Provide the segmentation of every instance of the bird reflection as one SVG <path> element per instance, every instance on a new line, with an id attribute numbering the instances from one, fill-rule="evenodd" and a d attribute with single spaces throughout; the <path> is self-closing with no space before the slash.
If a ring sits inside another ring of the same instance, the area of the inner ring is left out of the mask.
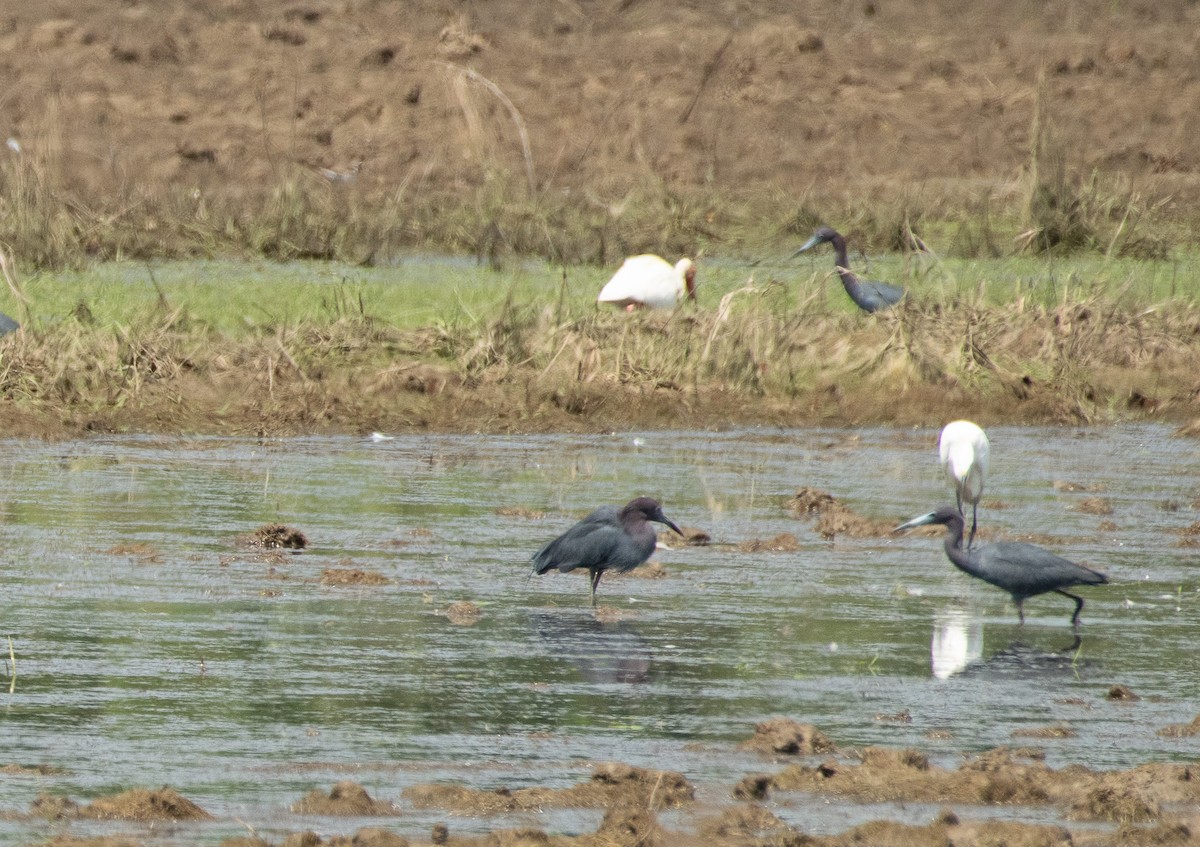
<path id="1" fill-rule="evenodd" d="M 946 679 L 962 671 L 973 663 L 981 660 L 983 647 L 983 626 L 981 620 L 971 618 L 966 612 L 959 610 L 949 610 L 935 615 L 931 649 L 932 674 L 939 679 Z"/>
<path id="2" fill-rule="evenodd" d="M 1057 649 L 1037 647 L 1020 641 L 1014 641 L 1007 647 L 990 656 L 985 660 L 973 664 L 963 672 L 969 675 L 980 673 L 994 674 L 1011 673 L 1027 676 L 1043 674 L 1076 673 L 1090 665 L 1090 661 L 1081 659 L 1078 652 L 1083 640 L 1079 634 L 1074 634 L 1069 643 Z"/>
<path id="3" fill-rule="evenodd" d="M 1082 644 L 1082 637 L 1077 633 L 1062 647 L 1039 647 L 1017 641 L 987 657 L 983 658 L 983 621 L 962 610 L 952 609 L 935 614 L 931 645 L 931 667 L 933 676 L 939 679 L 947 679 L 955 675 L 974 676 L 1001 673 L 1033 674 L 1077 671 L 1088 663 L 1079 657 L 1078 651 Z"/>
<path id="4" fill-rule="evenodd" d="M 586 680 L 593 683 L 637 684 L 648 681 L 652 662 L 652 652 L 649 644 L 627 621 L 602 622 L 591 616 L 574 615 L 564 616 L 540 612 L 530 614 L 531 628 L 535 636 L 549 647 L 554 655 L 564 658 L 574 664 Z"/>

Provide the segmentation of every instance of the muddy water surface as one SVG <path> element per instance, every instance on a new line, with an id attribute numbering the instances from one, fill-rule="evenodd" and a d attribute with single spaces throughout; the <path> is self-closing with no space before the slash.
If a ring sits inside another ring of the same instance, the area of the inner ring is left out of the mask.
<path id="1" fill-rule="evenodd" d="M 992 429 L 993 466 L 980 516 L 982 541 L 1024 536 L 1109 573 L 1113 585 L 1086 589 L 1081 644 L 1072 645 L 1069 600 L 1053 595 L 1030 600 L 1023 631 L 1005 594 L 952 570 L 935 535 L 824 538 L 783 504 L 802 485 L 827 491 L 864 517 L 895 524 L 947 501 L 931 429 L 628 433 L 582 437 L 420 437 L 269 440 L 147 438 L 0 444 L 0 466 L 8 470 L 2 503 L 3 635 L 11 634 L 16 673 L 0 677 L 0 764 L 48 765 L 62 773 L 0 776 L 0 840 L 18 842 L 56 832 L 54 824 L 22 817 L 38 792 L 48 790 L 84 801 L 128 787 L 170 785 L 216 817 L 188 828 L 185 842 L 244 833 L 241 819 L 269 838 L 300 829 L 350 831 L 352 824 L 295 815 L 287 809 L 308 791 L 350 777 L 381 799 L 397 801 L 411 784 L 450 781 L 481 788 L 572 785 L 608 760 L 681 771 L 706 795 L 727 799 L 731 783 L 771 765 L 736 747 L 761 719 L 780 714 L 814 724 L 843 749 L 868 744 L 918 747 L 952 768 L 963 754 L 1002 745 L 1041 747 L 1049 764 L 1113 768 L 1196 758 L 1200 741 L 1158 736 L 1163 725 L 1190 722 L 1200 707 L 1200 677 L 1193 652 L 1200 613 L 1195 550 L 1181 534 L 1200 517 L 1200 454 L 1163 427 L 1139 425 L 1100 429 Z M 655 577 L 604 578 L 599 590 L 603 623 L 589 610 L 586 580 L 573 574 L 528 578 L 530 554 L 594 505 L 656 495 L 674 521 L 709 533 L 711 546 L 662 549 Z M 777 815 L 816 833 L 882 815 L 928 821 L 930 809 L 884 810 L 781 795 L 774 800 Z M 563 832 L 594 832 L 601 811 L 558 811 L 452 822 L 459 832 L 522 824 Z M 302 552 L 256 550 L 242 536 L 275 521 L 299 529 L 310 543 Z M 446 812 L 404 809 L 398 829 L 425 834 Z M 785 533 L 796 541 L 751 553 L 737 547 Z M 1141 696 L 1131 703 L 1106 697 L 1118 682 Z"/>

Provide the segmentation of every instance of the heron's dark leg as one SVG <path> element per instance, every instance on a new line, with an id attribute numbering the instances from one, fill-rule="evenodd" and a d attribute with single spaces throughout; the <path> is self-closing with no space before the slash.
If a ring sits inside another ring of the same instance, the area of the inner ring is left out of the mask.
<path id="1" fill-rule="evenodd" d="M 973 512 L 971 529 L 967 545 L 967 549 L 970 550 L 976 534 L 977 526 L 977 504 L 973 504 Z"/>
<path id="2" fill-rule="evenodd" d="M 1025 622 L 1023 611 L 1023 600 L 1013 598 L 1018 612 L 1019 618 L 1019 623 L 1022 628 Z"/>
<path id="3" fill-rule="evenodd" d="M 1060 589 L 1054 589 L 1055 592 L 1074 600 L 1076 604 L 1074 612 L 1072 616 L 1071 621 L 1074 627 L 1078 628 L 1079 624 L 1079 616 L 1084 605 L 1084 599 L 1081 597 Z"/>
<path id="4" fill-rule="evenodd" d="M 596 590 L 602 576 L 603 572 L 602 570 L 594 570 L 591 573 L 590 594 L 591 604 L 594 608 L 596 604 Z"/>

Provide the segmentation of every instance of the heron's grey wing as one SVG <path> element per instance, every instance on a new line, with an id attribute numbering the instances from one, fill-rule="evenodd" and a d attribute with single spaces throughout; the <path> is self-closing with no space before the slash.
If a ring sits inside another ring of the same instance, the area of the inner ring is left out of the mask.
<path id="1" fill-rule="evenodd" d="M 625 536 L 623 528 L 618 524 L 604 520 L 592 520 L 590 515 L 541 549 L 533 558 L 534 573 L 542 574 L 554 568 L 564 572 L 579 568 L 591 568 L 606 563 L 618 549 Z"/>
<path id="2" fill-rule="evenodd" d="M 1018 542 L 1000 542 L 981 548 L 979 557 L 983 570 L 980 578 L 1017 596 L 1031 597 L 1055 589 L 1081 584 L 1101 584 L 1108 580 L 1103 574 L 1070 561 L 1039 546 Z"/>
<path id="3" fill-rule="evenodd" d="M 866 281 L 861 283 L 863 287 L 869 291 L 869 296 L 876 305 L 872 311 L 894 305 L 902 299 L 905 293 L 905 289 L 899 286 L 879 281 Z"/>

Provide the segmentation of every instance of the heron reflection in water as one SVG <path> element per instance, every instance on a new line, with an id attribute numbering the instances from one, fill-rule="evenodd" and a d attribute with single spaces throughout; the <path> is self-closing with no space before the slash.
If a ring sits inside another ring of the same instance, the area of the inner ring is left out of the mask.
<path id="1" fill-rule="evenodd" d="M 627 621 L 603 622 L 590 615 L 535 612 L 530 615 L 530 627 L 538 642 L 544 645 L 554 657 L 565 659 L 575 666 L 588 682 L 600 684 L 636 684 L 648 681 L 654 657 L 649 642 Z"/>

